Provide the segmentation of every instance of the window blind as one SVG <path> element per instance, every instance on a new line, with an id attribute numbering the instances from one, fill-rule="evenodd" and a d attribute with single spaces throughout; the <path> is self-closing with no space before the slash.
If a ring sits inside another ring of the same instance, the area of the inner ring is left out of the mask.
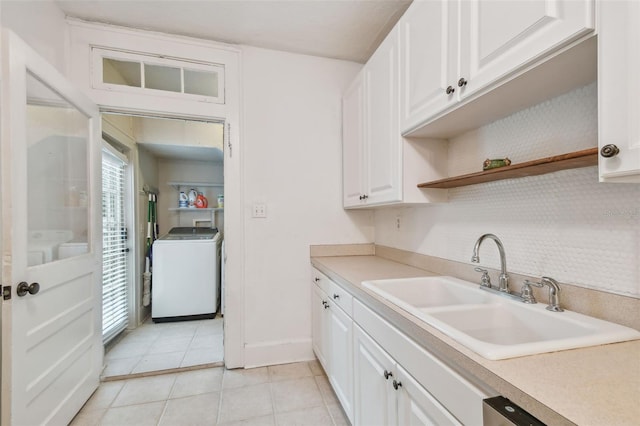
<path id="1" fill-rule="evenodd" d="M 103 151 L 102 160 L 102 201 L 103 223 L 103 317 L 102 326 L 104 343 L 108 342 L 125 329 L 128 323 L 127 252 L 127 228 L 124 204 L 125 180 L 125 170 L 126 164 L 121 160 L 107 151 Z"/>

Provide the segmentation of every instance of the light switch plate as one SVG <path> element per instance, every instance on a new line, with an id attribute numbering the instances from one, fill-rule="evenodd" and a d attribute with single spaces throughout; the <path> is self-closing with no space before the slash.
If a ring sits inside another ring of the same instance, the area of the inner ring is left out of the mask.
<path id="1" fill-rule="evenodd" d="M 260 203 L 254 203 L 253 206 L 252 213 L 252 217 L 255 218 L 266 218 L 267 216 L 266 208 L 266 204 Z"/>

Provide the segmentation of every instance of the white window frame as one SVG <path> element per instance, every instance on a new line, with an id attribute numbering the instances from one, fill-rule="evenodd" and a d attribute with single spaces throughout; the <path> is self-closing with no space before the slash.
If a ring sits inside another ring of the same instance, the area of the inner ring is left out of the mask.
<path id="1" fill-rule="evenodd" d="M 220 64 L 208 63 L 136 52 L 132 52 L 91 46 L 91 84 L 93 89 L 105 90 L 126 93 L 137 94 L 210 103 L 225 104 L 225 66 Z M 144 65 L 154 65 L 181 69 L 181 89 L 184 90 L 184 70 L 214 73 L 218 75 L 217 84 L 217 97 L 154 89 L 144 87 L 145 83 L 144 76 Z M 141 83 L 143 87 L 137 87 L 103 82 L 103 62 L 104 58 L 139 63 L 141 67 Z"/>

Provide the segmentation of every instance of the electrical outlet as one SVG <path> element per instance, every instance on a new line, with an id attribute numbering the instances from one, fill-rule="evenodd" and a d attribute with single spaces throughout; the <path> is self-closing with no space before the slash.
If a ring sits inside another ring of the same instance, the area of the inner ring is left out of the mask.
<path id="1" fill-rule="evenodd" d="M 399 230 L 400 230 L 401 226 L 401 220 L 400 216 L 396 216 L 396 229 Z"/>
<path id="2" fill-rule="evenodd" d="M 266 218 L 267 216 L 266 208 L 266 204 L 260 203 L 255 203 L 253 204 L 252 217 L 255 218 Z"/>

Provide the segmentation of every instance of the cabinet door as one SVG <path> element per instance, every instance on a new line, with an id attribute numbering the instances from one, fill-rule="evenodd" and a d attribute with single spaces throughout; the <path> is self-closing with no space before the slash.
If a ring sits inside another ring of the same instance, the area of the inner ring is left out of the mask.
<path id="1" fill-rule="evenodd" d="M 598 110 L 599 116 L 598 127 L 600 148 L 613 143 L 619 150 L 619 154 L 611 157 L 599 156 L 599 170 L 601 181 L 640 182 L 640 108 L 640 82 L 638 78 L 640 71 L 640 1 L 620 1 L 616 2 L 600 1 L 599 6 L 599 16 L 600 22 L 598 40 Z"/>
<path id="2" fill-rule="evenodd" d="M 400 51 L 401 113 L 400 126 L 402 133 L 407 132 L 457 101 L 459 92 L 455 84 L 457 80 L 458 27 L 457 26 L 458 2 L 441 0 L 437 1 L 415 1 L 405 13 L 399 24 L 400 32 Z M 456 91 L 450 94 L 446 94 L 449 85 Z"/>
<path id="3" fill-rule="evenodd" d="M 363 204 L 364 186 L 365 132 L 365 95 L 364 72 L 361 72 L 354 81 L 345 94 L 343 100 L 343 207 L 353 207 Z"/>
<path id="4" fill-rule="evenodd" d="M 329 346 L 330 367 L 328 371 L 328 377 L 341 404 L 350 421 L 353 422 L 353 362 L 352 353 L 353 326 L 352 319 L 343 312 L 333 301 L 329 301 L 330 323 L 330 348 Z"/>
<path id="5" fill-rule="evenodd" d="M 423 387 L 406 372 L 402 367 L 398 366 L 396 369 L 397 392 L 398 416 L 398 425 L 431 425 L 435 426 L 456 425 L 462 424 L 453 416 Z"/>
<path id="6" fill-rule="evenodd" d="M 400 161 L 402 145 L 398 125 L 398 85 L 398 43 L 397 30 L 394 29 L 375 52 L 365 68 L 367 125 L 367 154 L 366 181 L 367 185 L 365 193 L 367 204 L 402 201 L 402 184 L 401 175 L 402 165 Z"/>
<path id="7" fill-rule="evenodd" d="M 546 55 L 593 30 L 594 26 L 594 0 L 531 0 L 515 1 L 493 0 L 461 1 L 460 54 L 461 61 L 459 78 L 468 80 L 463 95 L 469 95 L 536 59 Z"/>
<path id="8" fill-rule="evenodd" d="M 329 316 L 324 307 L 323 302 L 326 302 L 327 297 L 317 285 L 312 285 L 312 339 L 313 349 L 318 359 L 326 371 L 328 371 L 327 347 L 329 342 L 328 331 L 329 333 L 328 320 Z"/>
<path id="9" fill-rule="evenodd" d="M 354 424 L 358 426 L 384 426 L 396 424 L 396 397 L 391 383 L 395 366 L 394 360 L 359 327 L 355 324 L 354 329 L 354 399 L 355 419 Z"/>

